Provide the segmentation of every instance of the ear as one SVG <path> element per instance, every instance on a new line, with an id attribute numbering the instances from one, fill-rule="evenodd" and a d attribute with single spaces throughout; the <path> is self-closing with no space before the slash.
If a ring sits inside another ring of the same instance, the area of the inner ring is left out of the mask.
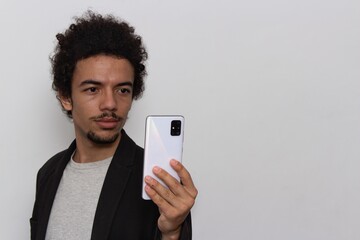
<path id="1" fill-rule="evenodd" d="M 63 108 L 67 111 L 72 111 L 72 107 L 73 109 L 71 98 L 62 96 L 62 95 L 58 93 L 58 98 L 60 101 Z"/>

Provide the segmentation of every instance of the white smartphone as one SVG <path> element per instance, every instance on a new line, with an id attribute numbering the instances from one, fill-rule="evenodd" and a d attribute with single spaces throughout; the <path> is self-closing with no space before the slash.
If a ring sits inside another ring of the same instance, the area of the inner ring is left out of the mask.
<path id="1" fill-rule="evenodd" d="M 170 165 L 170 160 L 175 159 L 181 162 L 182 160 L 182 156 L 184 133 L 184 117 L 179 115 L 151 115 L 146 118 L 145 131 L 144 156 L 144 166 L 143 177 L 148 175 L 156 179 L 163 185 L 166 186 L 161 180 L 154 175 L 152 169 L 156 166 L 160 167 L 165 170 L 180 182 L 178 174 L 174 171 Z M 150 199 L 144 189 L 145 183 L 143 180 L 142 198 L 149 201 Z"/>

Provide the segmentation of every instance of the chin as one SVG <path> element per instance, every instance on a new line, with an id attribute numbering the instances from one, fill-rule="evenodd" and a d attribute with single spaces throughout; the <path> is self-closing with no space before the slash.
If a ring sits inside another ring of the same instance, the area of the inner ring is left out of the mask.
<path id="1" fill-rule="evenodd" d="M 119 131 L 111 135 L 102 136 L 95 133 L 91 131 L 87 134 L 87 138 L 91 141 L 96 144 L 102 144 L 106 145 L 107 144 L 111 144 L 117 141 L 120 135 L 120 133 Z"/>

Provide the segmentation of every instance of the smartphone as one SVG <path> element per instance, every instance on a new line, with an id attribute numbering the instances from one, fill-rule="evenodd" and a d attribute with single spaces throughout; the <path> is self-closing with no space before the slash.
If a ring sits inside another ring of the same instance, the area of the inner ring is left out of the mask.
<path id="1" fill-rule="evenodd" d="M 161 180 L 154 175 L 152 171 L 153 167 L 158 166 L 165 170 L 180 182 L 178 174 L 174 171 L 170 165 L 170 160 L 175 159 L 181 162 L 182 160 L 183 143 L 184 135 L 184 117 L 179 115 L 151 115 L 146 117 L 145 132 L 144 155 L 144 162 L 143 179 L 148 175 L 156 179 L 164 186 L 167 187 Z M 146 183 L 143 181 L 142 198 L 149 201 L 150 199 L 144 189 Z"/>

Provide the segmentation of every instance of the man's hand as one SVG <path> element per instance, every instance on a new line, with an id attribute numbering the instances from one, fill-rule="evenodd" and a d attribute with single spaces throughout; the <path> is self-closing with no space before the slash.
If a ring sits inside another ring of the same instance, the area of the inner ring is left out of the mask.
<path id="1" fill-rule="evenodd" d="M 145 177 L 146 186 L 145 187 L 145 191 L 155 204 L 159 207 L 160 215 L 158 222 L 158 227 L 162 233 L 163 239 L 178 239 L 181 231 L 181 226 L 195 202 L 195 199 L 198 193 L 196 188 L 189 173 L 181 163 L 175 160 L 171 160 L 170 165 L 176 171 L 180 178 L 181 183 L 179 182 L 164 170 L 158 167 L 153 167 L 153 173 L 167 185 L 169 189 L 168 189 L 163 186 L 155 179 L 148 176 Z"/>

